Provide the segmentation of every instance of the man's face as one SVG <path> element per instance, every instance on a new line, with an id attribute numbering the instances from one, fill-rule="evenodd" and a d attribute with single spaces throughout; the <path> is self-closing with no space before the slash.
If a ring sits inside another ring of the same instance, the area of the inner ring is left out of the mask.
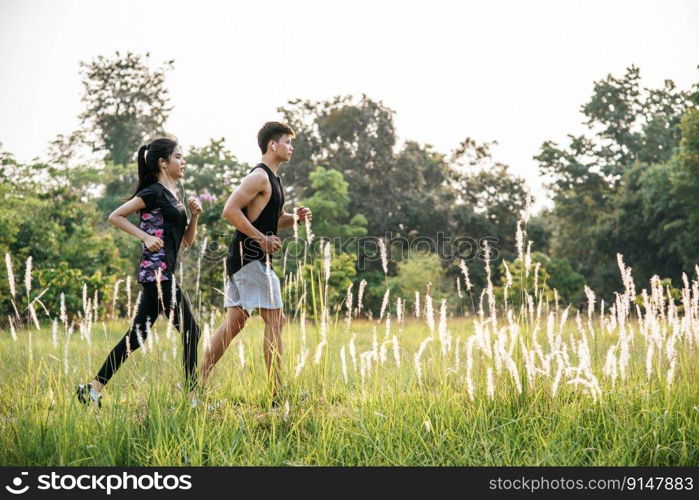
<path id="1" fill-rule="evenodd" d="M 272 151 L 283 161 L 289 161 L 293 153 L 292 137 L 289 135 L 284 135 L 276 142 L 272 141 L 271 146 Z"/>

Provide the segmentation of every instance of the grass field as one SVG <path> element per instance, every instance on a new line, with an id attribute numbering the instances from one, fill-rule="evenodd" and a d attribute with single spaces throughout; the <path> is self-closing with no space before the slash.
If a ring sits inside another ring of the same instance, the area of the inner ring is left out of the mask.
<path id="1" fill-rule="evenodd" d="M 180 338 L 176 330 L 169 335 L 162 317 L 143 348 L 131 356 L 105 389 L 102 409 L 81 407 L 74 396 L 75 384 L 88 381 L 129 325 L 123 320 L 91 323 L 82 330 L 57 323 L 55 329 L 25 329 L 0 336 L 0 464 L 5 465 L 598 465 L 699 465 L 699 402 L 696 316 L 650 311 L 642 320 L 594 315 L 573 320 L 562 308 L 504 319 L 489 317 L 448 318 L 435 309 L 433 319 L 412 317 L 380 322 L 330 317 L 326 328 L 307 322 L 303 332 L 298 318 L 290 318 L 284 332 L 285 405 L 271 411 L 262 354 L 262 321 L 255 315 L 216 367 L 202 401 L 193 409 L 177 385 L 182 379 Z"/>

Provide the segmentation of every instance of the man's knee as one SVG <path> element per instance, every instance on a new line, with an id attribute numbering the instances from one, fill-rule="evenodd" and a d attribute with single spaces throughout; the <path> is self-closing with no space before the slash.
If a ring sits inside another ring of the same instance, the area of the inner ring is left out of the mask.
<path id="1" fill-rule="evenodd" d="M 268 324 L 271 326 L 278 326 L 279 328 L 283 327 L 286 322 L 286 317 L 281 309 L 267 310 L 261 309 L 261 315 L 266 324 Z"/>
<path id="2" fill-rule="evenodd" d="M 227 323 L 228 329 L 233 330 L 237 329 L 239 330 L 243 328 L 249 316 L 247 312 L 237 307 L 233 307 L 228 309 Z"/>

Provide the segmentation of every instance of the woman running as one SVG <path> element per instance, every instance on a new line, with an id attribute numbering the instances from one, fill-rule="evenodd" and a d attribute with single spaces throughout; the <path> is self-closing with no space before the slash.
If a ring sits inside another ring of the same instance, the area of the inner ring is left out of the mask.
<path id="1" fill-rule="evenodd" d="M 181 242 L 185 248 L 192 245 L 196 236 L 198 219 L 201 212 L 201 205 L 195 197 L 189 197 L 188 202 L 191 213 L 191 219 L 188 224 L 185 207 L 178 195 L 176 181 L 183 177 L 186 163 L 177 142 L 170 139 L 158 139 L 138 150 L 138 187 L 130 199 L 111 213 L 108 220 L 114 226 L 142 241 L 142 250 L 138 280 L 143 288 L 131 328 L 110 353 L 93 381 L 77 386 L 77 396 L 80 402 L 87 404 L 91 402 L 101 405 L 101 391 L 128 356 L 144 342 L 159 313 L 172 314 L 174 325 L 183 336 L 183 354 L 186 387 L 190 392 L 196 385 L 197 348 L 200 332 L 191 312 L 189 304 L 175 280 L 176 258 Z M 139 211 L 139 228 L 128 221 L 126 216 Z M 175 294 L 173 305 L 173 286 Z"/>

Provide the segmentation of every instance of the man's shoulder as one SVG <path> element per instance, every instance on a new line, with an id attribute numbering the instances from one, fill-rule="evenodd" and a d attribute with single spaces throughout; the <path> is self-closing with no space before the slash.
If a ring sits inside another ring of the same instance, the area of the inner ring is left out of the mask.
<path id="1" fill-rule="evenodd" d="M 256 168 L 246 175 L 243 181 L 259 187 L 264 187 L 269 185 L 269 181 L 268 176 L 264 169 L 260 168 Z"/>

